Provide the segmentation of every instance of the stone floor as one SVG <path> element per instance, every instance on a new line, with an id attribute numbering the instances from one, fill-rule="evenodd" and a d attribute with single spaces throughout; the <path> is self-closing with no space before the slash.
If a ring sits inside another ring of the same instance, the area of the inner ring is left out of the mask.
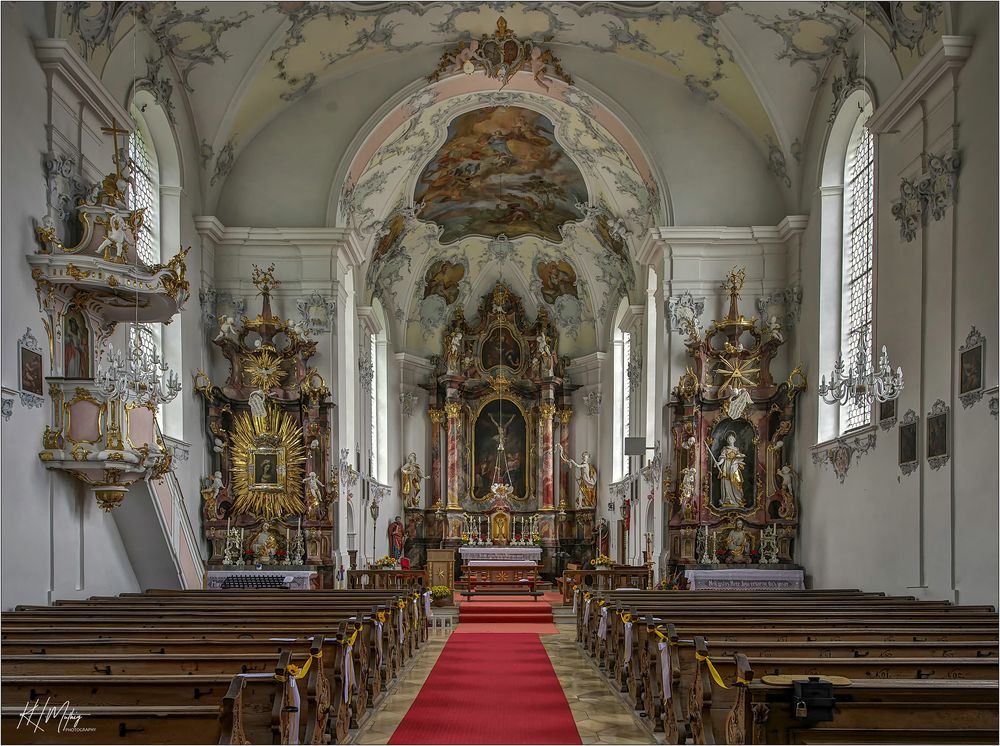
<path id="1" fill-rule="evenodd" d="M 575 644 L 573 627 L 560 628 L 559 634 L 540 636 L 565 694 L 583 744 L 649 744 L 657 742 L 641 726 L 600 675 L 586 660 Z M 428 642 L 382 705 L 351 741 L 358 744 L 386 744 L 414 701 L 452 632 L 448 629 L 431 630 Z"/>

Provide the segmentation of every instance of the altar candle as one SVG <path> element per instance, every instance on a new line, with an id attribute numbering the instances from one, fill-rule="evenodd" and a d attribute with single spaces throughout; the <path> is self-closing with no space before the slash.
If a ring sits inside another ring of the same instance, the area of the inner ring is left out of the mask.
<path id="1" fill-rule="evenodd" d="M 229 535 L 231 528 L 231 518 L 227 516 L 227 536 Z"/>
<path id="2" fill-rule="evenodd" d="M 286 546 L 287 548 L 290 536 L 290 530 L 287 526 L 286 529 Z"/>

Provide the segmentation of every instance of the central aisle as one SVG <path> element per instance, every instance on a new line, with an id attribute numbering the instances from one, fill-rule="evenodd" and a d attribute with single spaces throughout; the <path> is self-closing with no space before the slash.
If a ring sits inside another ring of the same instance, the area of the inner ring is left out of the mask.
<path id="1" fill-rule="evenodd" d="M 412 706 L 389 740 L 389 744 L 580 744 L 581 740 L 564 693 L 547 654 L 537 634 L 511 633 L 490 634 L 468 633 L 451 636 Z"/>

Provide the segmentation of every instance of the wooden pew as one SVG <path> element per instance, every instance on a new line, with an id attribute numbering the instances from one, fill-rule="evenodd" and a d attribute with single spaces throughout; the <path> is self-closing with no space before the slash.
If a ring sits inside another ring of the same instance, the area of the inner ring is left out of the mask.
<path id="1" fill-rule="evenodd" d="M 747 686 L 740 713 L 734 716 L 734 736 L 743 738 L 729 742 L 756 744 L 807 743 L 920 743 L 942 744 L 998 743 L 998 696 L 997 681 L 946 680 L 945 679 L 853 681 L 849 687 L 834 687 L 835 715 L 833 721 L 807 723 L 794 719 L 791 706 L 791 685 L 773 686 L 754 681 Z"/>

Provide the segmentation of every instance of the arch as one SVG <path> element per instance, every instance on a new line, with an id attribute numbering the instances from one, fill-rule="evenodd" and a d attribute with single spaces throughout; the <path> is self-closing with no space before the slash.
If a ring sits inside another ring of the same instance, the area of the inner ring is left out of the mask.
<path id="1" fill-rule="evenodd" d="M 830 370 L 837 359 L 842 357 L 844 334 L 842 321 L 844 264 L 843 251 L 848 224 L 845 220 L 845 175 L 849 155 L 857 145 L 864 124 L 874 107 L 874 101 L 867 86 L 859 86 L 846 97 L 830 127 L 820 165 L 821 225 L 820 248 L 820 307 L 819 364 L 821 370 Z M 817 439 L 822 442 L 839 436 L 842 430 L 840 406 L 819 406 L 817 421 Z"/>

